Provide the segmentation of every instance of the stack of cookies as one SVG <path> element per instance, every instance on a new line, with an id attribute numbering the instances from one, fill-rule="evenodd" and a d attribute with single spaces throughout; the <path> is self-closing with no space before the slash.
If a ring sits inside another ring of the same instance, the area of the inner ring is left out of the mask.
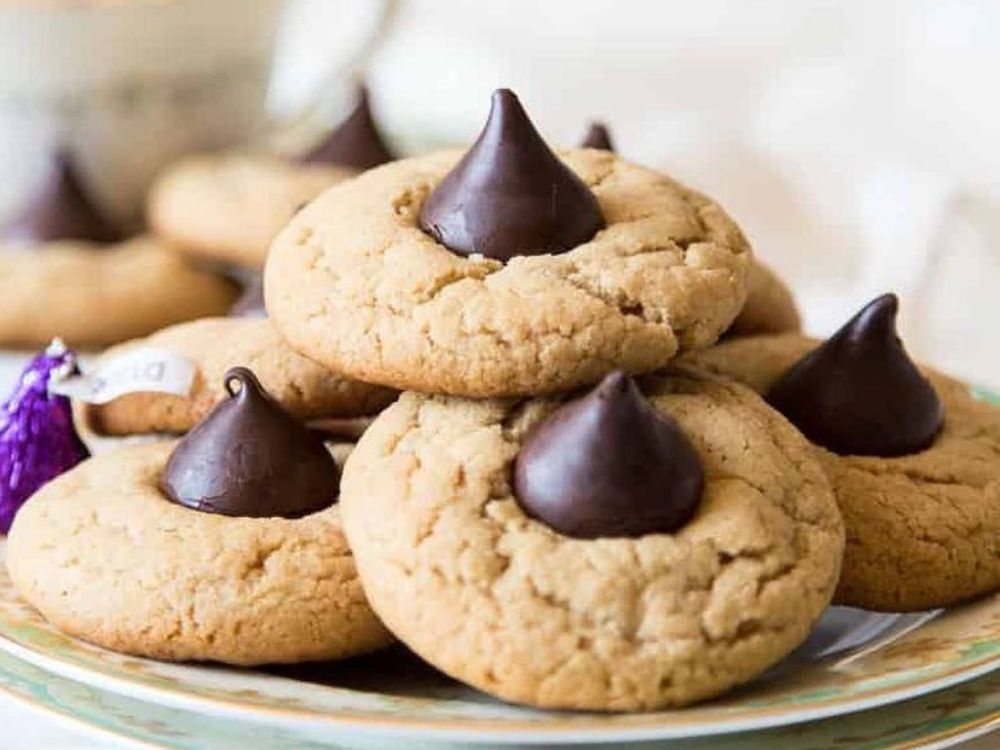
<path id="1" fill-rule="evenodd" d="M 158 658 L 212 660 L 244 665 L 339 658 L 400 641 L 434 667 L 493 696 L 538 707 L 630 711 L 679 706 L 720 694 L 762 672 L 800 644 L 831 601 L 876 609 L 919 609 L 956 603 L 1000 588 L 1000 411 L 972 398 L 966 386 L 913 364 L 895 333 L 896 299 L 890 294 L 873 301 L 825 343 L 801 337 L 792 297 L 773 273 L 755 261 L 742 232 L 715 202 L 659 173 L 617 158 L 605 131 L 592 131 L 584 148 L 552 152 L 511 91 L 496 91 L 486 127 L 472 148 L 392 162 L 337 183 L 295 214 L 270 246 L 264 276 L 267 319 L 195 323 L 131 345 L 181 350 L 199 365 L 188 396 L 133 393 L 89 411 L 89 425 L 107 434 L 186 433 L 182 439 L 104 451 L 46 485 L 22 507 L 11 532 L 7 562 L 19 592 L 61 629 L 112 649 Z M 314 420 L 377 414 L 352 451 L 326 448 Z"/>
<path id="2" fill-rule="evenodd" d="M 395 391 L 340 376 L 312 362 L 289 347 L 267 319 L 259 274 L 270 243 L 296 211 L 329 186 L 393 159 L 374 122 L 366 89 L 360 87 L 354 107 L 345 120 L 296 159 L 263 154 L 229 153 L 191 157 L 168 170 L 154 186 L 149 199 L 149 219 L 158 236 L 166 239 L 177 256 L 190 263 L 223 267 L 243 282 L 244 291 L 224 316 L 205 317 L 160 329 L 143 338 L 133 339 L 106 350 L 101 361 L 115 361 L 128 353 L 159 349 L 194 363 L 194 380 L 183 394 L 143 391 L 131 393 L 107 403 L 77 408 L 78 424 L 88 445 L 100 449 L 122 437 L 157 437 L 186 433 L 225 398 L 224 376 L 229 367 L 250 367 L 268 393 L 292 416 L 333 436 L 355 437 L 371 417 L 395 398 Z"/>

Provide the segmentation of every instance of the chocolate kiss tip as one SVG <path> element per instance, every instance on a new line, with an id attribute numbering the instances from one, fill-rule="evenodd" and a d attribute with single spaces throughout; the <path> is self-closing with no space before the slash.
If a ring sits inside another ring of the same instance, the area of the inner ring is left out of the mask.
<path id="1" fill-rule="evenodd" d="M 517 256 L 563 253 L 590 240 L 605 225 L 599 205 L 587 186 L 551 152 L 531 122 L 515 94 L 508 89 L 498 89 L 492 96 L 490 113 L 486 125 L 475 143 L 428 197 L 422 208 L 419 219 L 421 228 L 454 253 L 462 255 L 478 254 L 504 261 Z"/>
<path id="2" fill-rule="evenodd" d="M 515 463 L 514 482 L 516 498 L 525 513 L 564 535 L 577 538 L 635 537 L 656 533 L 672 533 L 687 523 L 696 511 L 705 481 L 697 454 L 677 424 L 651 406 L 631 378 L 621 371 L 609 374 L 598 386 L 582 397 L 567 403 L 534 428 L 525 441 Z"/>
<path id="3" fill-rule="evenodd" d="M 390 162 L 396 158 L 385 144 L 374 121 L 369 102 L 368 91 L 362 85 L 358 91 L 356 105 L 349 115 L 330 133 L 299 160 L 306 164 L 332 164 L 362 171 Z"/>
<path id="4" fill-rule="evenodd" d="M 29 201 L 20 214 L 0 229 L 0 237 L 12 243 L 29 245 L 64 240 L 75 240 L 98 243 L 109 243 L 121 240 L 123 236 L 101 213 L 88 196 L 80 178 L 72 157 L 68 151 L 60 149 L 53 154 L 49 172 L 39 190 Z"/>
<path id="5" fill-rule="evenodd" d="M 841 455 L 865 455 L 893 457 L 917 453 L 932 444 L 943 422 L 942 405 L 935 390 L 910 359 L 896 332 L 895 321 L 898 310 L 898 298 L 891 293 L 872 300 L 825 342 L 794 365 L 770 389 L 765 398 L 813 442 Z"/>
<path id="6" fill-rule="evenodd" d="M 587 133 L 580 145 L 583 148 L 591 148 L 609 151 L 613 153 L 615 150 L 609 130 L 605 124 L 600 122 L 595 122 L 591 124 Z"/>
<path id="7" fill-rule="evenodd" d="M 172 501 L 195 510 L 231 516 L 297 518 L 325 509 L 335 502 L 339 486 L 339 471 L 321 439 L 281 408 L 265 391 L 252 371 L 242 366 L 226 371 L 223 383 L 229 396 L 178 443 L 166 466 L 161 483 L 162 490 Z"/>
<path id="8" fill-rule="evenodd" d="M 880 296 L 865 305 L 843 328 L 850 332 L 851 340 L 864 341 L 872 341 L 884 337 L 897 338 L 896 323 L 899 306 L 898 297 L 891 292 Z"/>

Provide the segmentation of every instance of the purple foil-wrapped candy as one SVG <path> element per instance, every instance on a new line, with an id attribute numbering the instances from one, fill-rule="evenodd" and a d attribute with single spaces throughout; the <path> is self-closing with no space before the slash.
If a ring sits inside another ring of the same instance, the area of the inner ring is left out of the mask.
<path id="1" fill-rule="evenodd" d="M 22 374 L 12 393 L 0 410 L 0 532 L 7 533 L 20 506 L 39 488 L 90 455 L 75 431 L 69 399 L 49 393 L 49 385 L 53 377 L 60 377 L 76 369 L 76 355 L 57 340 L 44 352 L 32 360 Z"/>

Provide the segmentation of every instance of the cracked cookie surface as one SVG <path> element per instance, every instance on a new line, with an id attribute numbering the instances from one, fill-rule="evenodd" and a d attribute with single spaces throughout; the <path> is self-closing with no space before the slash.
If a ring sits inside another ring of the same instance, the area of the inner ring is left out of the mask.
<path id="1" fill-rule="evenodd" d="M 35 348 L 46 345 L 57 335 L 72 347 L 96 348 L 141 336 L 178 322 L 225 313 L 239 294 L 235 285 L 225 278 L 196 267 L 172 251 L 166 243 L 152 237 L 141 237 L 118 244 L 100 247 L 77 241 L 54 242 L 32 249 L 6 252 L 0 247 L 0 346 Z"/>
<path id="2" fill-rule="evenodd" d="M 456 255 L 418 228 L 419 211 L 427 196 L 452 167 L 462 152 L 446 152 L 388 164 L 332 188 L 299 213 L 273 243 L 265 273 L 265 295 L 271 318 L 291 345 L 312 359 L 356 378 L 403 389 L 473 396 L 510 396 L 552 392 L 595 381 L 615 368 L 639 373 L 662 367 L 680 350 L 704 348 L 714 342 L 744 304 L 751 253 L 741 231 L 717 204 L 662 175 L 598 150 L 571 150 L 559 154 L 595 194 L 607 225 L 590 241 L 564 254 L 516 257 L 505 264 L 490 258 Z"/>
<path id="3" fill-rule="evenodd" d="M 836 584 L 843 544 L 843 527 L 828 483 L 804 438 L 746 387 L 677 372 L 669 377 L 646 377 L 640 384 L 654 406 L 678 421 L 699 454 L 707 483 L 697 515 L 675 534 L 589 540 L 567 538 L 523 514 L 509 483 L 513 462 L 528 431 L 560 404 L 556 399 L 474 401 L 408 393 L 376 419 L 345 466 L 341 503 L 344 522 L 369 599 L 387 626 L 414 651 L 442 671 L 498 697 L 541 707 L 607 710 L 639 710 L 681 705 L 715 695 L 754 676 L 798 645 L 825 608 Z"/>
<path id="4" fill-rule="evenodd" d="M 944 406 L 944 426 L 930 448 L 904 457 L 839 456 L 819 447 L 815 448 L 833 486 L 845 521 L 847 537 L 843 569 L 835 601 L 842 604 L 887 611 L 923 610 L 957 603 L 1000 588 L 1000 409 L 975 399 L 966 385 L 924 367 Z M 797 334 L 736 339 L 684 359 L 688 363 L 745 383 L 763 393 L 797 361 L 820 343 Z"/>
<path id="5" fill-rule="evenodd" d="M 341 658 L 378 649 L 392 640 L 367 604 L 341 525 L 338 505 L 301 519 L 237 518 L 199 512 L 169 502 L 157 487 L 173 443 L 127 448 L 92 458 L 42 488 L 18 513 L 8 541 L 7 562 L 13 582 L 23 597 L 63 631 L 113 650 L 165 660 L 210 660 L 243 665 Z"/>
<path id="6" fill-rule="evenodd" d="M 229 154 L 190 157 L 168 170 L 153 187 L 148 204 L 149 219 L 157 233 L 174 241 L 179 249 L 200 258 L 256 268 L 263 267 L 270 243 L 300 207 L 334 184 L 354 174 L 354 170 L 328 165 L 304 165 L 269 155 Z"/>
<path id="7" fill-rule="evenodd" d="M 167 328 L 152 335 L 108 350 L 102 358 L 109 359 L 121 353 L 146 346 L 166 349 L 193 360 L 196 365 L 195 379 L 188 397 L 159 393 L 136 393 L 123 396 L 107 404 L 86 406 L 82 411 L 86 428 L 99 435 L 126 435 L 156 432 L 177 434 L 187 432 L 227 396 L 223 383 L 225 372 L 232 367 L 245 366 L 253 371 L 269 394 L 287 411 L 303 421 L 331 418 L 365 416 L 377 413 L 395 398 L 394 391 L 336 375 L 290 349 L 267 319 L 210 318 Z"/>

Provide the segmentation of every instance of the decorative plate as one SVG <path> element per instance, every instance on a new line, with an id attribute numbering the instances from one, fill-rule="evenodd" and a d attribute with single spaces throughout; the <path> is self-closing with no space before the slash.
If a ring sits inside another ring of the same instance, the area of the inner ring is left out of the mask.
<path id="1" fill-rule="evenodd" d="M 18 599 L 4 570 L 0 577 L 0 651 L 68 680 L 150 704 L 292 731 L 315 742 L 335 734 L 341 744 L 391 736 L 423 741 L 435 740 L 482 743 L 551 743 L 630 742 L 707 736 L 782 726 L 868 709 L 912 698 L 989 673 L 1000 666 L 1000 594 L 952 610 L 906 615 L 880 614 L 839 607 L 830 608 L 806 644 L 755 681 L 717 700 L 677 711 L 620 715 L 535 711 L 500 703 L 438 674 L 401 648 L 345 662 L 261 670 L 241 670 L 215 666 L 170 664 L 123 656 L 65 636 Z"/>
<path id="2" fill-rule="evenodd" d="M 313 740 L 291 728 L 260 726 L 243 721 L 199 714 L 150 704 L 60 677 L 5 654 L 0 654 L 0 693 L 29 704 L 33 709 L 45 711 L 50 717 L 111 738 L 128 740 L 141 747 L 175 750 L 289 750 L 330 750 L 344 746 L 335 729 L 330 730 L 326 740 Z M 1000 728 L 1000 674 L 992 674 L 950 690 L 883 708 L 803 725 L 706 739 L 683 739 L 654 744 L 664 750 L 875 750 L 906 750 L 949 747 L 958 742 L 980 736 Z M 652 747 L 647 743 L 629 745 L 636 750 Z M 424 743 L 407 743 L 415 749 Z"/>

